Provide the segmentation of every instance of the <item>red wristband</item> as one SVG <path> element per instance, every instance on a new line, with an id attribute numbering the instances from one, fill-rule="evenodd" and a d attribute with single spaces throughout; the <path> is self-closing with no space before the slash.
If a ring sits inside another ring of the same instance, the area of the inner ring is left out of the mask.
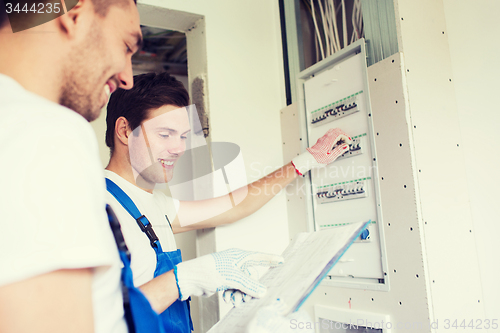
<path id="1" fill-rule="evenodd" d="M 298 171 L 300 170 L 298 170 L 292 160 L 291 163 L 293 166 L 296 172 L 299 176 L 303 176 L 303 174 Z"/>

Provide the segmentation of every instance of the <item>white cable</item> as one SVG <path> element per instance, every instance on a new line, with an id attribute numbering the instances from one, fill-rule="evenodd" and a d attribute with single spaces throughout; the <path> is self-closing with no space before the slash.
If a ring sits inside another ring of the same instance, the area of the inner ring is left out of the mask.
<path id="1" fill-rule="evenodd" d="M 337 36 L 338 32 L 336 32 L 336 15 L 334 3 L 334 0 L 328 0 L 328 5 L 330 9 L 330 22 L 331 28 L 330 26 L 332 37 L 332 42 L 334 50 L 334 52 L 336 52 L 340 50 L 340 46 L 337 41 L 338 41 L 338 37 Z"/>
<path id="2" fill-rule="evenodd" d="M 362 10 L 361 0 L 356 0 L 357 10 L 357 22 L 360 23 L 362 18 L 362 12 L 361 8 Z"/>
<path id="3" fill-rule="evenodd" d="M 356 0 L 353 1 L 352 15 L 351 20 L 353 31 L 350 42 L 351 44 L 355 41 L 355 37 L 356 31 L 357 30 L 355 18 L 356 18 L 356 8 L 357 8 L 356 4 Z"/>
<path id="4" fill-rule="evenodd" d="M 361 34 L 360 34 L 362 23 L 361 6 L 361 0 L 356 0 L 357 11 L 356 12 L 356 21 L 358 34 L 357 38 L 359 39 L 361 38 Z"/>
<path id="5" fill-rule="evenodd" d="M 319 58 L 319 54 L 318 39 L 316 38 L 314 38 L 315 45 L 316 57 L 316 61 L 317 63 L 320 59 Z"/>
<path id="6" fill-rule="evenodd" d="M 333 51 L 334 53 L 338 51 L 339 50 L 339 46 L 337 44 L 337 39 L 335 36 L 335 23 L 333 19 L 333 18 L 335 15 L 335 6 L 331 3 L 333 3 L 333 0 L 328 0 L 328 4 L 327 4 L 330 9 L 330 31 L 332 35 L 332 39 Z"/>
<path id="7" fill-rule="evenodd" d="M 314 40 L 314 46 L 316 50 L 316 62 L 320 61 L 319 57 L 319 53 L 318 38 L 317 39 L 315 35 Z"/>
<path id="8" fill-rule="evenodd" d="M 326 52 L 326 56 L 329 56 L 330 54 L 330 46 L 329 37 L 327 33 L 327 25 L 325 17 L 325 15 L 322 4 L 322 0 L 318 0 L 318 2 L 320 10 L 321 18 L 322 18 L 323 30 L 325 38 Z"/>
<path id="9" fill-rule="evenodd" d="M 346 1 L 342 0 L 342 11 L 343 29 L 343 39 L 344 49 L 347 45 L 347 31 L 346 14 L 345 2 Z"/>
<path id="10" fill-rule="evenodd" d="M 315 11 L 314 6 L 313 0 L 310 0 L 311 4 L 311 9 L 313 20 L 315 26 L 318 43 L 320 47 L 322 58 L 323 59 L 325 58 L 325 54 L 324 52 L 322 43 L 318 27 L 316 19 Z"/>
<path id="11" fill-rule="evenodd" d="M 359 4 L 357 0 L 354 0 L 354 6 L 355 10 L 353 10 L 353 21 L 356 27 L 357 31 L 359 31 L 359 18 L 360 9 Z M 359 35 L 358 36 L 359 38 Z"/>
<path id="12" fill-rule="evenodd" d="M 362 12 L 361 0 L 357 0 L 358 2 L 358 24 L 359 38 L 362 38 L 364 34 L 363 29 L 364 31 L 364 26 Z"/>
<path id="13" fill-rule="evenodd" d="M 326 25 L 327 31 L 326 30 L 325 34 L 327 33 L 330 43 L 329 47 L 330 45 L 329 51 L 330 49 L 330 54 L 332 54 L 335 52 L 334 49 L 333 37 L 331 25 L 331 14 L 329 9 L 328 0 L 325 0 L 325 7 L 324 5 L 325 11 L 325 19 L 327 24 Z"/>
<path id="14" fill-rule="evenodd" d="M 337 9 L 335 12 L 335 15 L 331 16 L 333 17 L 333 23 L 335 34 L 337 49 L 338 50 L 342 49 L 341 48 L 341 46 L 339 38 L 339 34 L 337 24 L 336 13 L 337 15 Z"/>
<path id="15" fill-rule="evenodd" d="M 363 25 L 362 13 L 361 0 L 356 0 L 357 6 L 357 16 L 356 20 L 358 31 L 358 39 L 362 37 L 362 33 L 361 33 Z"/>
<path id="16" fill-rule="evenodd" d="M 335 45 L 334 40 L 335 42 L 332 21 L 332 12 L 329 5 L 329 0 L 324 0 L 325 16 L 326 16 L 328 33 L 329 38 L 330 42 L 330 51 L 332 55 L 336 52 Z"/>

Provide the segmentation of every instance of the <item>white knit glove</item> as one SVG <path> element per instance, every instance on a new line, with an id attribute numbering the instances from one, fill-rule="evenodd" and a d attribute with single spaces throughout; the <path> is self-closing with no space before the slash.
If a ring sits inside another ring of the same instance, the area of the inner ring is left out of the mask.
<path id="1" fill-rule="evenodd" d="M 285 317 L 284 315 L 285 307 L 285 303 L 283 300 L 277 299 L 269 305 L 258 310 L 255 316 L 248 325 L 246 331 L 248 333 L 314 333 L 314 325 L 308 313 L 302 310 L 292 313 Z"/>
<path id="2" fill-rule="evenodd" d="M 179 299 L 185 300 L 191 296 L 210 296 L 218 291 L 224 291 L 228 289 L 237 289 L 250 296 L 258 298 L 262 297 L 266 291 L 266 287 L 255 280 L 249 277 L 248 268 L 252 266 L 267 266 L 273 267 L 283 263 L 284 259 L 281 256 L 263 253 L 245 251 L 238 249 L 231 249 L 207 255 L 178 264 L 174 270 L 179 291 Z"/>
<path id="3" fill-rule="evenodd" d="M 313 168 L 318 167 L 323 167 L 332 162 L 347 151 L 349 146 L 352 142 L 351 138 L 344 132 L 340 129 L 336 128 L 337 129 L 330 129 L 323 137 L 319 138 L 315 145 L 307 149 L 307 151 L 294 158 L 292 163 L 300 176 L 304 174 Z"/>
<path id="4" fill-rule="evenodd" d="M 252 297 L 238 290 L 232 289 L 226 289 L 223 294 L 223 299 L 226 303 L 230 303 L 233 307 L 237 307 L 243 303 L 248 301 L 252 299 Z M 255 280 L 259 280 L 260 277 L 259 272 L 255 267 L 248 267 L 245 272 L 249 277 Z"/>

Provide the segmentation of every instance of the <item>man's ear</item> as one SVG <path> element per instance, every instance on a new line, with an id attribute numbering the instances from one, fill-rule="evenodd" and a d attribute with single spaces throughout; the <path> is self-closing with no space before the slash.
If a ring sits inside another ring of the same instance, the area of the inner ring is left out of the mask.
<path id="1" fill-rule="evenodd" d="M 115 125 L 115 136 L 118 141 L 122 144 L 126 146 L 128 146 L 128 141 L 129 137 L 132 132 L 129 125 L 128 120 L 124 117 L 120 117 L 116 120 Z"/>
<path id="2" fill-rule="evenodd" d="M 88 13 L 93 10 L 93 6 L 90 0 L 79 0 L 77 4 L 68 12 L 58 18 L 59 22 L 61 28 L 68 37 L 69 38 L 74 38 L 79 29 L 82 24 L 83 20 Z"/>

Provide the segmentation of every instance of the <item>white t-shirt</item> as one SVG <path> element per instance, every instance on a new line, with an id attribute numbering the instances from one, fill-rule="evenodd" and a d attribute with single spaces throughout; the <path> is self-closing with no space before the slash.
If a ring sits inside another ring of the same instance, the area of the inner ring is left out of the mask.
<path id="1" fill-rule="evenodd" d="M 173 251 L 177 250 L 174 235 L 165 215 L 168 215 L 168 220 L 172 223 L 174 220 L 179 207 L 179 201 L 168 196 L 161 191 L 155 190 L 151 193 L 147 192 L 132 184 L 115 173 L 105 169 L 105 176 L 111 180 L 123 190 L 133 201 L 142 215 L 145 215 L 152 225 L 153 229 L 159 240 L 164 252 Z M 108 191 L 106 198 L 107 202 L 112 208 L 120 222 L 121 227 L 124 238 L 131 255 L 131 268 L 133 273 L 135 286 L 139 287 L 153 279 L 157 261 L 155 251 L 151 246 L 148 238 L 144 232 L 142 232 L 136 221 Z"/>
<path id="2" fill-rule="evenodd" d="M 121 264 L 105 211 L 105 186 L 102 169 L 98 157 L 98 150 L 95 135 L 87 121 L 75 112 L 27 91 L 11 78 L 0 74 L 0 174 L 2 178 L 0 182 L 0 286 L 6 285 L 55 270 L 94 267 L 92 291 L 95 333 L 128 332 L 123 317 L 122 295 L 119 282 Z"/>

